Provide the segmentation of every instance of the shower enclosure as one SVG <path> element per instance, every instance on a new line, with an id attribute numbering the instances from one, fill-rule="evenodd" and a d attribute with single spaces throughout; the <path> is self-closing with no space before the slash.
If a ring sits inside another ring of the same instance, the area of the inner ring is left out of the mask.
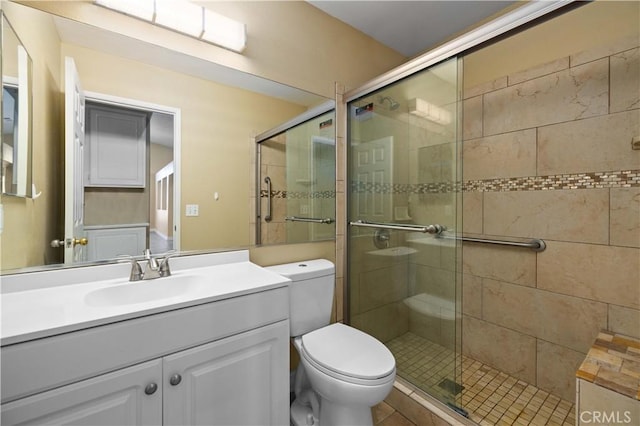
<path id="1" fill-rule="evenodd" d="M 630 145 L 640 132 L 640 46 L 638 2 L 531 2 L 346 94 L 347 124 L 345 135 L 347 209 L 346 240 L 346 321 L 381 340 L 394 354 L 401 384 L 386 402 L 402 413 L 401 395 L 411 393 L 407 417 L 419 424 L 423 419 L 412 411 L 418 403 L 445 416 L 456 414 L 440 406 L 431 395 L 479 425 L 573 425 L 584 411 L 575 376 L 601 329 L 631 337 L 640 336 L 638 274 L 639 151 Z"/>
<path id="2" fill-rule="evenodd" d="M 461 383 L 461 332 L 457 315 L 460 303 L 460 242 L 455 238 L 461 228 L 459 143 L 460 137 L 459 103 L 461 64 L 455 57 L 348 102 L 348 234 L 349 320 L 352 325 L 374 336 L 387 345 L 396 358 L 398 376 L 453 407 L 460 407 Z"/>
<path id="3" fill-rule="evenodd" d="M 262 244 L 297 243 L 335 239 L 335 129 L 334 124 L 335 116 L 334 103 L 331 101 L 308 111 L 283 124 L 256 137 L 257 178 L 256 187 L 256 243 Z"/>

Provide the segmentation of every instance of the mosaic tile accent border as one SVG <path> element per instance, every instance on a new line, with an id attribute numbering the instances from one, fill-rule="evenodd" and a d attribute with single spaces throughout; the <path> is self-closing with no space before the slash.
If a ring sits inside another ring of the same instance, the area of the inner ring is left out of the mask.
<path id="1" fill-rule="evenodd" d="M 631 170 L 554 175 L 488 179 L 484 180 L 471 180 L 463 182 L 443 182 L 419 184 L 381 184 L 353 182 L 351 186 L 352 192 L 357 193 L 419 194 L 459 192 L 520 191 L 551 190 L 582 189 L 613 188 L 640 187 L 640 169 L 638 170 Z"/>
<path id="2" fill-rule="evenodd" d="M 271 198 L 274 199 L 335 199 L 336 195 L 336 191 L 327 191 L 305 192 L 287 191 L 279 190 L 281 191 L 271 190 Z M 268 194 L 266 190 L 260 190 L 260 198 L 266 198 Z"/>
<path id="3" fill-rule="evenodd" d="M 622 171 L 600 172 L 524 177 L 468 181 L 463 184 L 463 192 L 510 191 L 549 190 L 584 189 L 609 188 L 636 187 L 640 187 L 640 170 L 626 170 Z"/>

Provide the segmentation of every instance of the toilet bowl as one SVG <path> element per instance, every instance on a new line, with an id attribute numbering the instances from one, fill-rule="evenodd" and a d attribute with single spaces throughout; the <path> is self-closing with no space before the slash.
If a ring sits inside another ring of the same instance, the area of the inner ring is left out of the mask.
<path id="1" fill-rule="evenodd" d="M 290 287 L 290 321 L 293 343 L 300 356 L 300 364 L 296 372 L 295 389 L 296 398 L 291 408 L 291 422 L 295 425 L 372 425 L 371 407 L 382 401 L 390 392 L 395 379 L 395 360 L 392 354 L 380 341 L 361 331 L 340 323 L 329 324 L 332 304 L 335 277 L 333 263 L 320 259 L 271 267 L 267 268 L 292 280 Z"/>

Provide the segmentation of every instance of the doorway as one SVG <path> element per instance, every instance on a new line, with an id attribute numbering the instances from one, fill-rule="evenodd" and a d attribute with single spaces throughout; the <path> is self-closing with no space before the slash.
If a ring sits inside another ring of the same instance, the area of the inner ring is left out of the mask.
<path id="1" fill-rule="evenodd" d="M 179 125 L 179 109 L 149 104 L 141 101 L 114 97 L 102 94 L 86 92 L 86 146 L 84 160 L 89 169 L 95 166 L 98 158 L 116 157 L 119 177 L 140 174 L 136 169 L 140 167 L 144 170 L 142 181 L 127 185 L 104 183 L 86 185 L 87 177 L 93 172 L 85 167 L 84 210 L 85 237 L 88 241 L 85 261 L 93 261 L 111 259 L 120 255 L 142 255 L 145 249 L 150 249 L 155 255 L 173 250 L 179 250 L 178 209 L 179 164 L 178 158 L 180 136 Z M 132 126 L 127 122 L 123 122 L 122 117 L 129 119 L 144 117 L 146 130 L 141 136 L 144 149 L 122 148 L 125 143 L 132 147 L 132 141 L 126 141 L 122 136 L 122 130 Z M 98 123 L 109 123 L 108 119 L 95 112 L 106 112 L 120 119 L 118 128 L 99 127 Z M 102 141 L 104 145 L 92 159 L 91 146 L 101 145 L 95 141 Z M 116 152 L 110 152 L 107 143 L 111 139 L 116 139 Z M 139 165 L 134 164 L 137 152 L 142 152 Z"/>

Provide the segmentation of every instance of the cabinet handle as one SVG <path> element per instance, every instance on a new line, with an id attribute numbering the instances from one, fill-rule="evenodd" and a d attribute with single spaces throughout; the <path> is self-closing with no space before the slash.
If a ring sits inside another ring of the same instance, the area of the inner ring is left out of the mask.
<path id="1" fill-rule="evenodd" d="M 150 395 L 154 394 L 158 388 L 158 385 L 155 383 L 149 383 L 145 388 L 145 394 Z"/>
<path id="2" fill-rule="evenodd" d="M 176 373 L 177 374 L 174 374 L 170 377 L 169 382 L 172 386 L 176 386 L 177 385 L 181 382 L 182 378 L 181 375 Z"/>

